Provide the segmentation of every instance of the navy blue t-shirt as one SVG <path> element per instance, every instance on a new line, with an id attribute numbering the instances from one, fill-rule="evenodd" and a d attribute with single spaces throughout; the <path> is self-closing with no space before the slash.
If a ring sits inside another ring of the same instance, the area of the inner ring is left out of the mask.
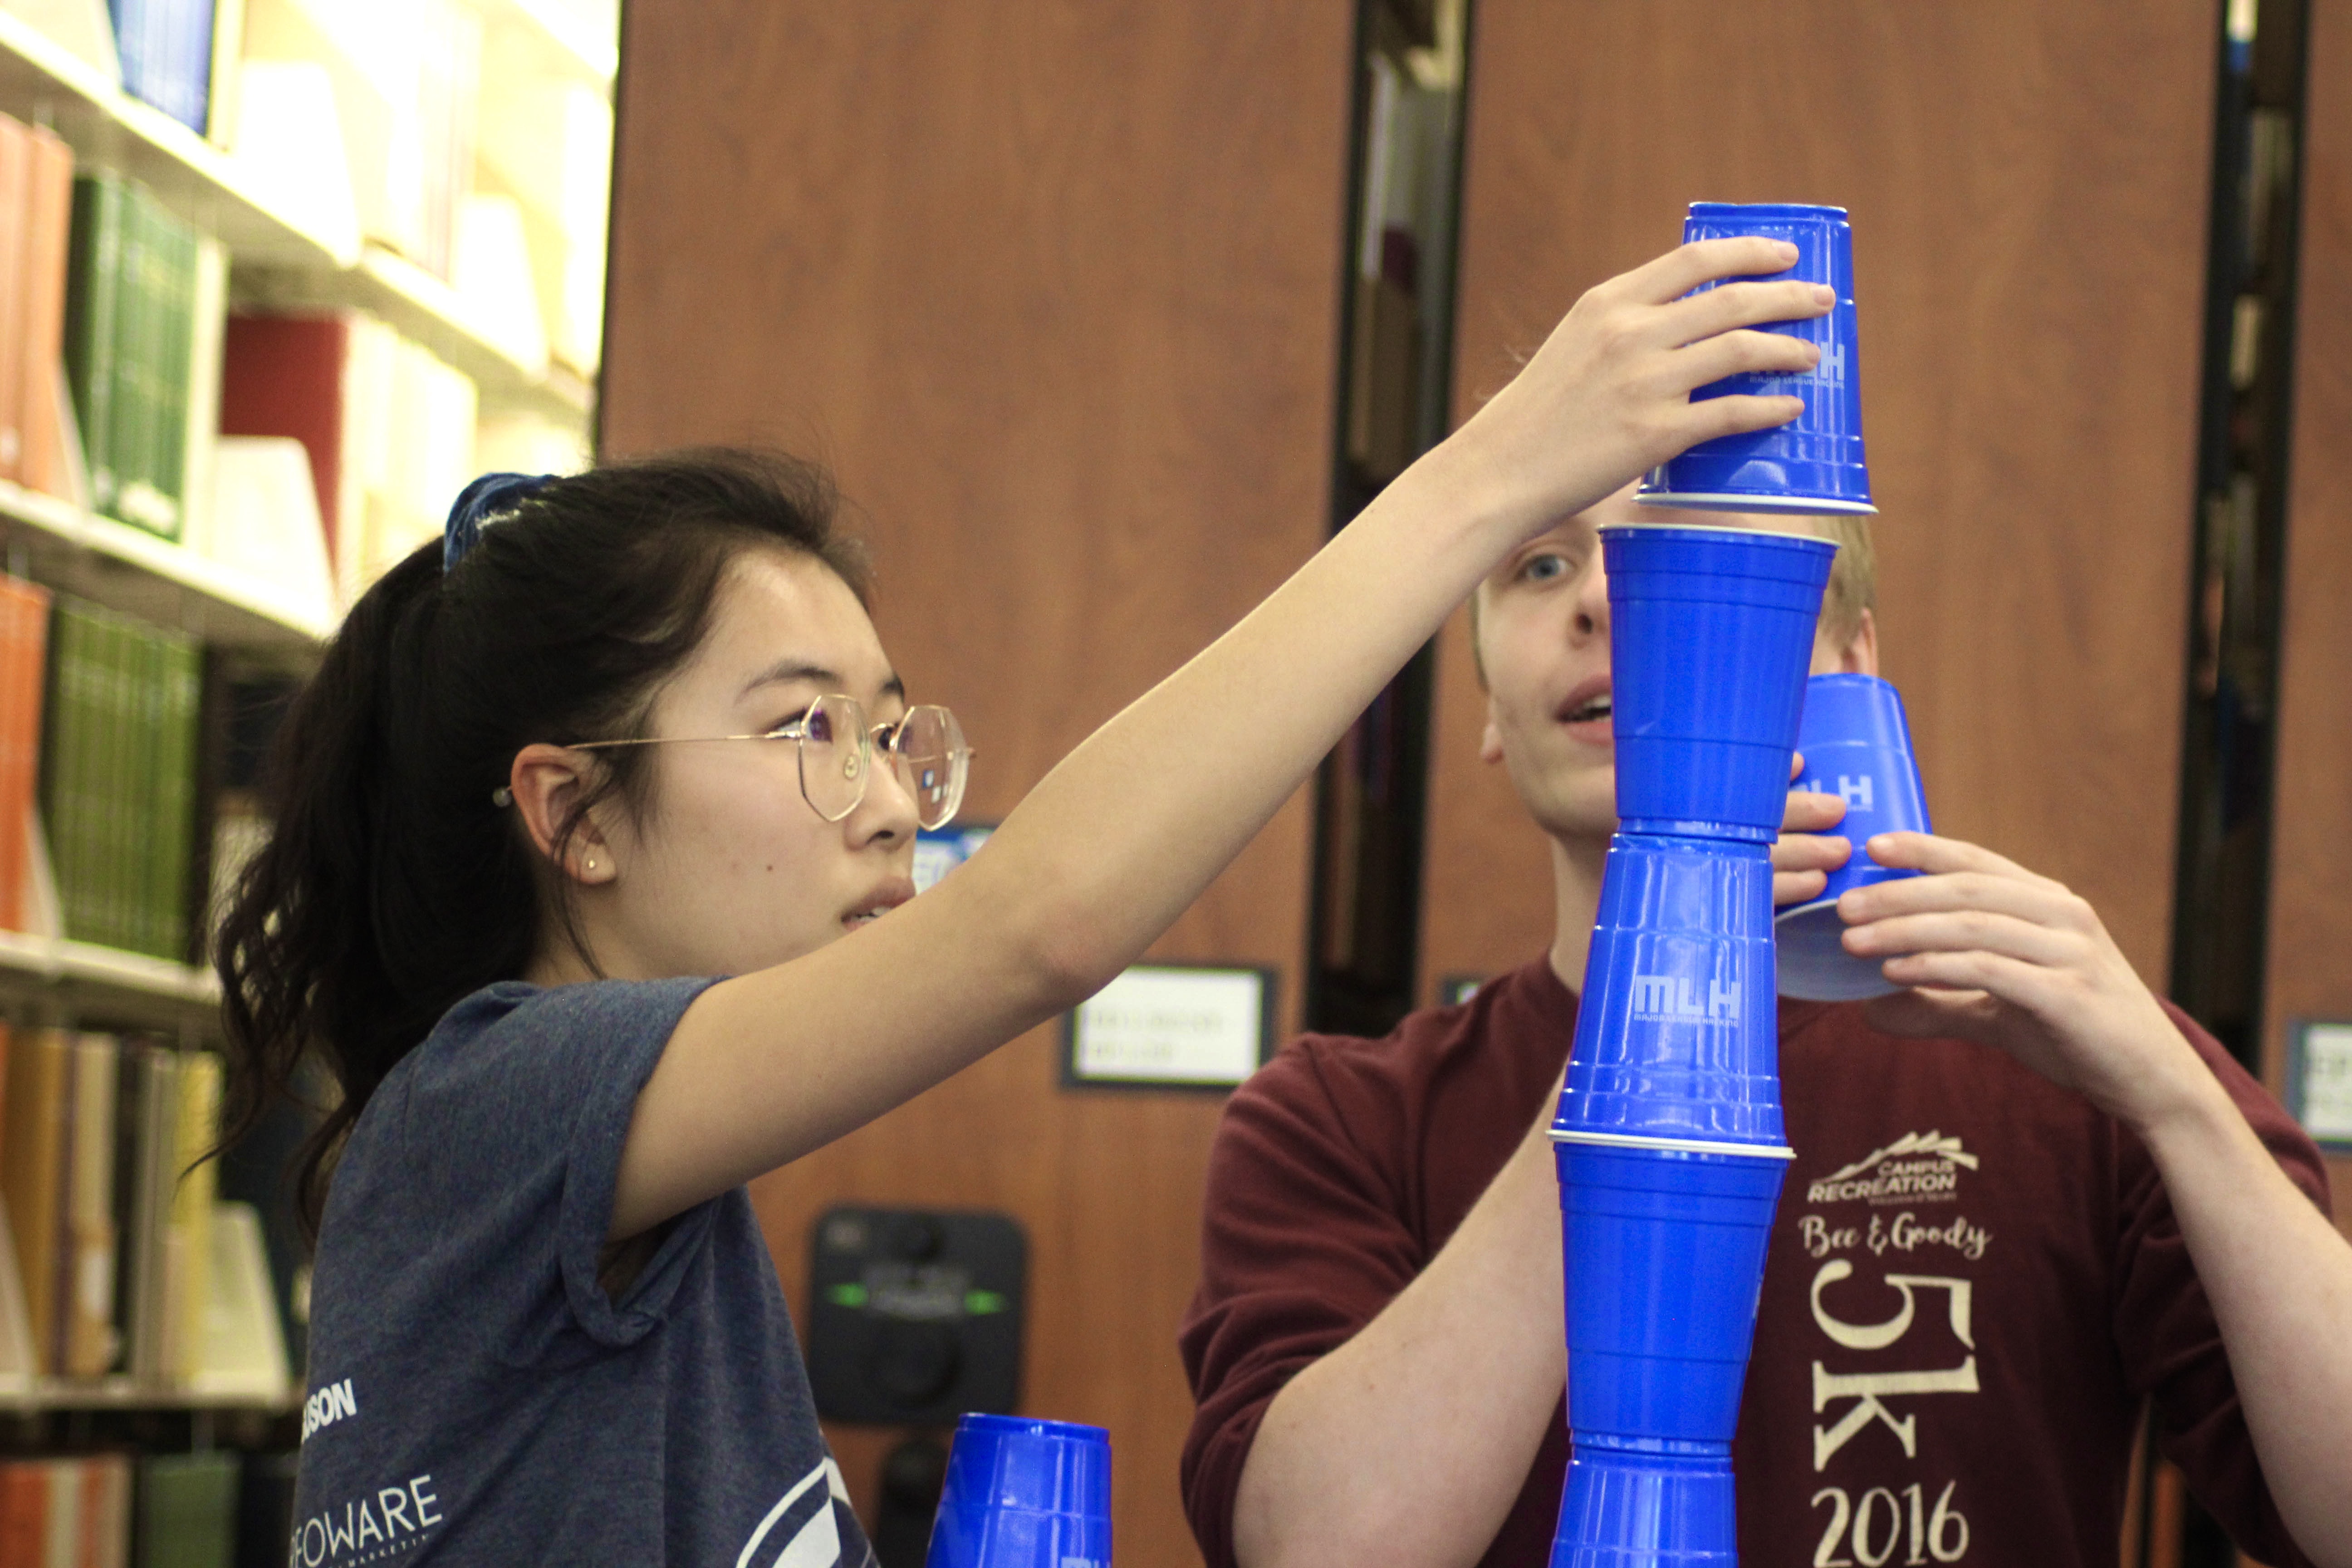
<path id="1" fill-rule="evenodd" d="M 389 1075 L 357 1122 L 334 1176 L 313 1277 L 310 1363 L 291 1560 L 301 1568 L 353 1568 L 375 1563 L 709 1564 L 746 1568 L 866 1568 L 872 1556 L 823 1439 L 781 1289 L 745 1191 L 739 1188 L 677 1216 L 617 1298 L 598 1283 L 623 1145 L 635 1100 L 688 1005 L 710 980 L 492 985 L 460 1003 Z"/>

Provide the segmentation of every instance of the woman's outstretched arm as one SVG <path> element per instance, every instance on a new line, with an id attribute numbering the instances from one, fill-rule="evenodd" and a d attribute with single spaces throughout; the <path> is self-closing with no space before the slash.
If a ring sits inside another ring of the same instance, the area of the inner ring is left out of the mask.
<path id="1" fill-rule="evenodd" d="M 623 1238 L 846 1133 L 1094 992 L 1140 954 L 1265 823 L 1369 702 L 1496 562 L 1525 539 L 1699 440 L 1785 423 L 1801 409 L 1795 397 L 1689 399 L 1691 390 L 1738 371 L 1808 372 L 1818 352 L 1799 338 L 1743 329 L 1824 313 L 1830 291 L 1796 281 L 1735 283 L 1693 295 L 1701 283 L 1784 270 L 1795 251 L 1780 242 L 1736 238 L 1690 244 L 1586 294 L 1511 384 L 1444 444 L 1422 458 L 1258 608 L 1076 748 L 1013 812 L 980 855 L 926 896 L 812 954 L 713 986 L 688 1008 L 639 1100 L 621 1168 L 612 1235 Z"/>

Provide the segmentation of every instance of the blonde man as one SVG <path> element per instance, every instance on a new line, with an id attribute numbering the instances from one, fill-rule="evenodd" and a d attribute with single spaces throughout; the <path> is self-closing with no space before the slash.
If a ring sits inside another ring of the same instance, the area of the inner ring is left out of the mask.
<path id="1" fill-rule="evenodd" d="M 2081 900 L 1982 849 L 1937 837 L 1877 839 L 1878 856 L 1930 874 L 1847 898 L 1848 943 L 1916 989 L 1869 1005 L 1783 1004 L 1780 1044 L 1791 1166 L 1776 1216 L 1735 1457 L 1745 1568 L 1864 1563 L 2112 1564 L 2130 1449 L 2144 1400 L 2200 1498 L 2249 1551 L 2275 1564 L 2352 1561 L 2352 1507 L 2339 1480 L 2352 1423 L 2352 1256 L 2323 1217 L 2325 1175 L 2310 1141 L 2210 1038 L 2147 993 Z M 1565 1463 L 1559 1208 L 1546 1128 L 1567 1054 L 1614 814 L 1607 595 L 1596 530 L 1637 516 L 1627 491 L 1528 543 L 1478 588 L 1473 626 L 1489 710 L 1480 755 L 1504 767 L 1550 848 L 1557 915 L 1549 951 L 1458 1005 L 1416 1013 L 1383 1041 L 1306 1037 L 1236 1094 L 1222 1124 L 1209 1177 L 1201 1288 L 1181 1338 L 1199 1407 L 1182 1468 L 1189 1513 L 1211 1568 L 1537 1567 L 1547 1563 Z M 1813 668 L 1875 673 L 1878 654 L 1866 524 L 1823 525 L 1844 546 L 1826 601 Z M 1811 899 L 1846 854 L 1835 797 L 1795 794 L 1775 862 L 1780 901 Z"/>

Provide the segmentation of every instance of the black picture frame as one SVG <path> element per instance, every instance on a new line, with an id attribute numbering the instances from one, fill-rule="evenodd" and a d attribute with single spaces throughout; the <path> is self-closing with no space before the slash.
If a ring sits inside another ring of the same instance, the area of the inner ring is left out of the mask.
<path id="1" fill-rule="evenodd" d="M 2314 1018 L 2292 1020 L 2287 1032 L 2287 1057 L 2282 1098 L 2287 1110 L 2323 1151 L 2333 1155 L 2352 1155 L 2352 1134 L 2324 1133 L 2312 1129 L 2305 1121 L 2305 1088 L 2308 1061 L 2308 1035 L 2316 1028 L 2352 1030 L 2352 1020 Z"/>
<path id="2" fill-rule="evenodd" d="M 1078 1068 L 1080 1007 L 1063 1015 L 1060 1029 L 1058 1083 L 1064 1089 L 1229 1094 L 1247 1077 L 1234 1081 L 1082 1074 Z M 1171 972 L 1251 975 L 1259 984 L 1258 1035 L 1253 1071 L 1271 1059 L 1277 1047 L 1276 1022 L 1281 971 L 1271 965 L 1169 960 L 1137 963 L 1124 973 Z"/>

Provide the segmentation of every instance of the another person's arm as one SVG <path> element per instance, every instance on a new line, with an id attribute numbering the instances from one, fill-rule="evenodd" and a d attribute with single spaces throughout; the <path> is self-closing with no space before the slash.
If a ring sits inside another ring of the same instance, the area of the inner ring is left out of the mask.
<path id="1" fill-rule="evenodd" d="M 1517 1499 L 1562 1393 L 1565 1367 L 1558 1185 L 1548 1135 L 1556 1088 L 1493 1183 L 1430 1263 L 1353 1337 L 1298 1373 L 1272 1401 L 1250 1447 L 1233 1508 L 1233 1554 L 1242 1568 L 1348 1568 L 1371 1561 L 1437 1567 L 1476 1563 Z M 1846 858 L 1843 840 L 1816 838 L 1844 815 L 1838 796 L 1795 792 L 1789 798 L 1785 837 L 1775 850 L 1776 901 L 1785 904 L 1820 896 L 1825 873 Z"/>
<path id="2" fill-rule="evenodd" d="M 1873 1022 L 1896 1035 L 1969 1038 L 2001 1048 L 2058 1084 L 2076 1089 L 2132 1131 L 2149 1150 L 2219 1327 L 2249 1432 L 2279 1516 L 2314 1563 L 2339 1568 L 2352 1559 L 2352 1247 L 2281 1169 L 2208 1068 L 2122 956 L 2088 904 L 2063 887 L 1974 846 L 1917 834 L 1874 837 L 1868 851 L 1882 863 L 1929 873 L 1853 890 L 1840 900 L 1848 951 L 1883 959 L 1886 978 L 1917 989 L 1870 1004 Z"/>
<path id="3" fill-rule="evenodd" d="M 1699 439 L 1786 422 L 1801 407 L 1795 397 L 1689 399 L 1692 389 L 1739 370 L 1810 370 L 1819 353 L 1793 337 L 1738 329 L 1822 313 L 1828 290 L 1796 282 L 1736 283 L 1692 296 L 1702 282 L 1786 268 L 1794 249 L 1759 239 L 1692 244 L 1586 294 L 1514 381 L 1445 443 L 1420 460 L 1256 610 L 1078 747 L 1039 784 L 969 864 L 930 893 L 814 953 L 713 986 L 689 1007 L 640 1098 L 620 1169 L 613 1235 L 622 1238 L 843 1135 L 1090 994 L 1142 952 L 1265 823 L 1367 703 L 1498 558 L 1523 540 Z"/>

